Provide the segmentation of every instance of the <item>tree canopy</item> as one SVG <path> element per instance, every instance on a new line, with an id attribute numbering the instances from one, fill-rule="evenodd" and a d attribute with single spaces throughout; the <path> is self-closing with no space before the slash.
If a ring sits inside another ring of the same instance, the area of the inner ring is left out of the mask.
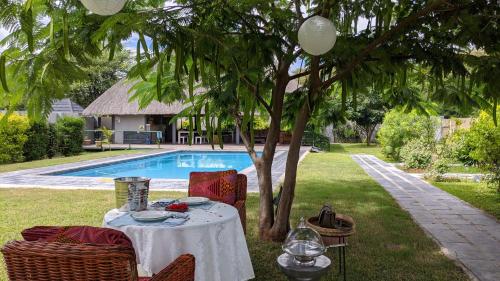
<path id="1" fill-rule="evenodd" d="M 11 32 L 0 44 L 6 48 L 0 58 L 1 100 L 11 106 L 23 99 L 28 100 L 31 116 L 45 111 L 51 99 L 64 94 L 70 84 L 79 79 L 82 67 L 105 50 L 113 54 L 123 40 L 138 34 L 135 64 L 128 73 L 129 78 L 150 83 L 155 76 L 155 98 L 161 101 L 184 100 L 192 106 L 182 114 L 190 119 L 205 118 L 209 137 L 219 131 L 224 120 L 234 120 L 241 129 L 241 137 L 257 169 L 260 189 L 260 236 L 264 239 L 281 240 L 288 230 L 288 220 L 294 193 L 296 172 L 301 138 L 311 116 L 330 95 L 339 95 L 345 112 L 347 98 L 371 83 L 378 92 L 390 87 L 392 103 L 406 106 L 408 110 L 419 107 L 418 88 L 409 82 L 413 79 L 424 81 L 419 85 L 433 89 L 430 98 L 448 103 L 467 102 L 466 106 L 481 106 L 495 112 L 499 94 L 499 7 L 497 0 L 467 0 L 449 1 L 441 0 L 393 1 L 389 0 L 339 1 L 199 0 L 180 0 L 170 6 L 159 0 L 130 0 L 120 13 L 106 18 L 91 14 L 76 0 L 33 0 L 27 1 L 1 0 L 0 23 Z M 310 56 L 300 49 L 296 32 L 303 21 L 314 15 L 320 15 L 331 20 L 338 30 L 337 42 L 331 51 L 321 56 Z M 292 140 L 289 149 L 283 191 L 275 214 L 272 202 L 271 167 L 283 119 L 285 98 L 293 100 L 292 113 L 287 113 L 293 123 Z M 253 143 L 253 120 L 257 111 L 265 111 L 271 118 L 263 155 L 257 155 Z M 188 90 L 186 95 L 165 90 L 173 85 L 162 78 L 169 76 Z M 290 80 L 304 77 L 305 83 L 292 93 L 286 93 L 286 87 Z M 292 75 L 293 64 L 302 61 L 304 66 Z M 202 85 L 207 91 L 195 94 L 195 85 Z M 446 81 L 453 81 L 453 88 L 446 87 Z"/>

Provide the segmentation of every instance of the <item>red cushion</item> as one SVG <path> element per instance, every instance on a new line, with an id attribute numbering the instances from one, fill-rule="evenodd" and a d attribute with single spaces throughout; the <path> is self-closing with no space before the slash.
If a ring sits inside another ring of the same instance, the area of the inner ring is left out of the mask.
<path id="1" fill-rule="evenodd" d="M 212 200 L 226 203 L 231 205 L 235 205 L 236 199 L 237 171 L 235 170 L 228 170 L 230 171 L 210 172 L 193 172 L 190 174 L 189 191 L 189 196 L 201 196 L 210 198 Z"/>
<path id="2" fill-rule="evenodd" d="M 95 227 L 87 226 L 73 226 L 69 227 L 66 227 L 61 231 L 43 240 L 49 242 L 74 243 L 86 243 L 108 245 L 120 245 L 129 247 L 133 248 L 132 242 L 123 232 L 116 230 L 112 229 Z"/>
<path id="3" fill-rule="evenodd" d="M 22 231 L 21 233 L 25 241 L 36 241 L 42 239 L 46 239 L 46 238 L 56 234 L 64 230 L 66 228 L 59 226 L 34 226 L 36 227 L 29 228 Z"/>

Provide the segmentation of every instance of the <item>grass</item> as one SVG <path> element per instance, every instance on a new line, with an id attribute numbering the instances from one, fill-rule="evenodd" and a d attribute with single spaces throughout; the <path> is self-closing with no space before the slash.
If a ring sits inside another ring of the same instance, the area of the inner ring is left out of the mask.
<path id="1" fill-rule="evenodd" d="M 484 172 L 481 168 L 473 166 L 465 166 L 461 164 L 459 165 L 451 165 L 449 168 L 449 173 L 462 173 L 467 174 L 484 173 Z"/>
<path id="2" fill-rule="evenodd" d="M 295 226 L 301 216 L 307 217 L 316 215 L 323 203 L 331 202 L 338 212 L 351 215 L 357 223 L 357 234 L 351 238 L 347 253 L 348 280 L 468 280 L 467 276 L 450 260 L 441 253 L 439 248 L 411 219 L 408 213 L 400 209 L 393 199 L 353 161 L 347 153 L 337 151 L 333 153 L 309 154 L 299 168 L 297 187 L 292 212 L 292 225 Z M 20 230 L 35 225 L 101 225 L 103 216 L 114 204 L 114 193 L 110 191 L 23 189 L 2 189 L 0 193 L 0 244 L 12 239 L 20 239 Z M 281 253 L 281 244 L 259 241 L 257 236 L 258 194 L 250 194 L 248 200 L 248 229 L 247 240 L 257 280 L 286 280 L 275 264 L 276 257 Z M 151 192 L 152 198 L 170 196 L 176 198 L 186 193 Z M 332 275 L 325 280 L 338 280 L 335 266 Z M 0 267 L 0 281 L 5 279 L 4 267 Z M 337 265 L 337 258 L 330 252 L 330 256 Z M 357 147 L 349 147 L 345 150 L 357 150 Z"/>
<path id="3" fill-rule="evenodd" d="M 500 195 L 494 188 L 488 187 L 486 183 L 462 182 L 433 182 L 433 186 L 434 185 L 449 193 L 454 195 L 459 198 L 478 208 L 483 210 L 488 213 L 494 216 L 500 220 Z"/>
<path id="4" fill-rule="evenodd" d="M 44 167 L 56 165 L 76 162 L 96 159 L 109 157 L 121 155 L 130 154 L 142 153 L 146 151 L 151 151 L 151 149 L 147 150 L 141 149 L 143 150 L 137 149 L 139 150 L 117 150 L 111 151 L 89 152 L 84 152 L 81 154 L 76 156 L 62 157 L 57 157 L 50 159 L 37 160 L 33 161 L 0 165 L 0 173 L 4 172 L 8 172 L 27 169 Z"/>
<path id="5" fill-rule="evenodd" d="M 372 144 L 369 146 L 366 145 L 366 143 L 345 143 L 341 144 L 331 144 L 331 151 L 340 153 L 343 152 L 351 154 L 366 154 L 373 155 L 382 160 L 388 162 L 394 162 L 394 160 L 390 159 L 383 155 L 382 150 L 378 144 Z"/>

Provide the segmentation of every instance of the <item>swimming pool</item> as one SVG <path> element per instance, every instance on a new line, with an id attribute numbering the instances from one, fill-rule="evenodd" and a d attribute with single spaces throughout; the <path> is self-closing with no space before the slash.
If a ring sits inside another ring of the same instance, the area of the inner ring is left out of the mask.
<path id="1" fill-rule="evenodd" d="M 51 175 L 66 176 L 91 177 L 101 177 L 110 178 L 130 176 L 138 176 L 151 178 L 170 179 L 188 179 L 191 171 L 216 171 L 232 169 L 240 171 L 253 165 L 250 156 L 245 152 L 224 152 L 186 151 L 178 151 L 145 158 L 135 159 L 120 162 L 68 171 L 59 172 Z"/>

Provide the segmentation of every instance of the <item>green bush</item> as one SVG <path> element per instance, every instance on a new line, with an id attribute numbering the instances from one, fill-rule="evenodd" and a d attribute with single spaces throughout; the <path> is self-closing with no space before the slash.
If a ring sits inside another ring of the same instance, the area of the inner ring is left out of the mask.
<path id="1" fill-rule="evenodd" d="M 24 160 L 27 161 L 37 160 L 45 158 L 47 154 L 49 142 L 49 134 L 48 123 L 40 121 L 32 123 L 30 127 L 27 132 L 27 140 L 23 147 Z"/>
<path id="2" fill-rule="evenodd" d="M 57 153 L 58 149 L 57 144 L 57 134 L 55 124 L 49 124 L 48 127 L 48 138 L 47 157 L 50 159 L 54 157 Z"/>
<path id="3" fill-rule="evenodd" d="M 449 159 L 447 158 L 439 158 L 433 162 L 429 171 L 425 174 L 425 178 L 434 181 L 443 181 L 443 175 L 446 173 L 450 170 L 450 166 Z"/>
<path id="4" fill-rule="evenodd" d="M 428 167 L 431 163 L 432 159 L 432 153 L 433 149 L 431 143 L 429 143 L 427 139 L 419 138 L 408 141 L 401 149 L 400 152 L 400 156 L 404 163 L 406 167 L 411 168 L 424 169 Z"/>
<path id="5" fill-rule="evenodd" d="M 466 165 L 470 166 L 478 163 L 471 155 L 471 152 L 474 148 L 469 136 L 469 130 L 464 129 L 460 129 L 456 131 L 446 139 L 445 144 L 449 152 L 449 157 L 453 160 L 461 162 Z"/>
<path id="6" fill-rule="evenodd" d="M 27 118 L 23 116 L 13 114 L 8 117 L 6 124 L 0 124 L 0 163 L 5 163 L 18 162 L 23 161 L 23 147 L 28 138 L 26 133 L 29 128 L 29 123 Z M 0 116 L 1 119 L 4 116 Z"/>
<path id="7" fill-rule="evenodd" d="M 82 152 L 84 120 L 77 117 L 70 117 L 66 116 L 68 117 L 63 117 L 57 120 L 55 125 L 57 137 L 57 143 L 59 152 L 65 156 L 76 155 Z"/>
<path id="8" fill-rule="evenodd" d="M 383 154 L 396 161 L 400 161 L 400 151 L 403 146 L 412 139 L 421 138 L 430 144 L 433 144 L 435 139 L 435 134 L 438 124 L 438 118 L 419 115 L 416 112 L 406 113 L 396 110 L 392 110 L 385 115 L 384 120 L 377 134 L 377 138 L 381 145 Z"/>
<path id="9" fill-rule="evenodd" d="M 302 143 L 303 145 L 319 147 L 321 150 L 326 151 L 330 151 L 330 142 L 329 138 L 321 134 L 317 133 L 313 131 L 305 131 L 303 136 Z"/>
<path id="10" fill-rule="evenodd" d="M 487 169 L 490 173 L 487 178 L 488 178 L 491 185 L 493 185 L 500 193 L 500 127 L 495 126 L 492 116 L 485 112 L 481 112 L 479 117 L 473 122 L 468 134 L 472 148 L 470 156 L 477 161 L 478 161 L 479 165 Z"/>

